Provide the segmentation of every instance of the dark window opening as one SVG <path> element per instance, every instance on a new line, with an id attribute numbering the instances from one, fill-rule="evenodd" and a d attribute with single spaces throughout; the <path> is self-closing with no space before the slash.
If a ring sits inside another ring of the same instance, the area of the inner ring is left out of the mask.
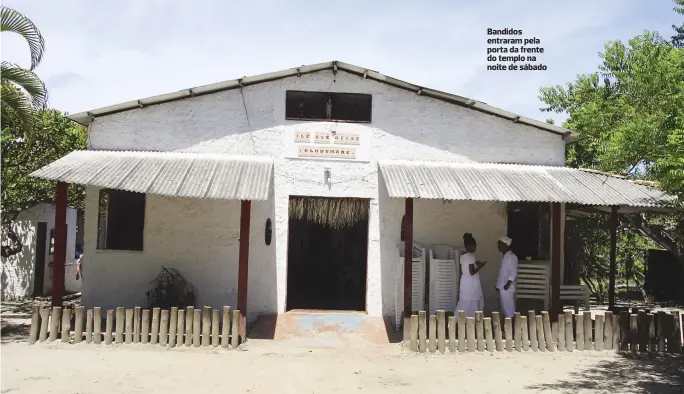
<path id="1" fill-rule="evenodd" d="M 550 257 L 550 207 L 548 203 L 533 203 L 526 202 L 522 203 L 508 203 L 508 236 L 513 239 L 511 248 L 520 260 L 524 260 L 529 257 L 533 260 L 548 260 Z"/>
<path id="2" fill-rule="evenodd" d="M 327 120 L 353 122 L 370 122 L 372 110 L 372 96 L 367 94 L 341 93 L 317 92 L 291 91 L 286 91 L 286 118 L 292 120 Z"/>
<path id="3" fill-rule="evenodd" d="M 116 190 L 101 190 L 99 197 L 98 249 L 143 251 L 143 236 L 145 212 L 145 194 Z"/>

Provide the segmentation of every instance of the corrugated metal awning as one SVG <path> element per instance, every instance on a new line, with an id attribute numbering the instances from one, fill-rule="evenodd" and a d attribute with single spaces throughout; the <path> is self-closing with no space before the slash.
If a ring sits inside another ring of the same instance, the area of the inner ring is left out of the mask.
<path id="1" fill-rule="evenodd" d="M 178 197 L 242 200 L 266 200 L 269 196 L 273 167 L 273 162 L 271 158 L 256 156 L 237 156 L 209 154 L 166 152 L 142 152 L 88 151 L 75 151 L 48 165 L 34 172 L 29 176 L 49 180 L 144 193 Z"/>
<path id="2" fill-rule="evenodd" d="M 662 207 L 675 199 L 657 189 L 623 178 L 572 168 L 505 164 L 398 161 L 379 162 L 380 169 L 390 197 L 397 198 L 410 198 L 512 202 L 519 201 L 542 202 L 560 202 L 599 206 Z"/>

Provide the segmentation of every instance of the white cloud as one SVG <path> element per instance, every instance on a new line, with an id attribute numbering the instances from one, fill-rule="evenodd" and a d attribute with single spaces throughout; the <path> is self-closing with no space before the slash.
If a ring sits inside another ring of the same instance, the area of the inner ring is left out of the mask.
<path id="1" fill-rule="evenodd" d="M 538 88 L 572 80 L 578 73 L 595 71 L 605 41 L 617 38 L 626 39 L 646 29 L 660 30 L 667 34 L 676 17 L 665 0 L 660 8 L 645 3 L 607 0 L 598 7 L 593 1 L 557 2 L 520 1 L 515 2 L 485 1 L 471 2 L 415 1 L 373 2 L 358 0 L 341 2 L 291 1 L 252 1 L 239 3 L 219 1 L 169 2 L 161 0 L 85 1 L 5 0 L 5 4 L 26 14 L 39 26 L 47 42 L 47 52 L 38 72 L 48 85 L 52 106 L 72 113 L 199 85 L 324 61 L 339 60 L 374 69 L 388 75 L 414 83 L 481 100 L 510 111 L 541 120 L 550 116 L 539 112 L 540 103 L 537 98 Z M 486 72 L 486 28 L 523 28 L 525 35 L 537 36 L 547 52 L 539 58 L 549 67 L 546 72 Z M 2 57 L 25 65 L 28 61 L 28 51 L 21 39 L 3 34 Z"/>

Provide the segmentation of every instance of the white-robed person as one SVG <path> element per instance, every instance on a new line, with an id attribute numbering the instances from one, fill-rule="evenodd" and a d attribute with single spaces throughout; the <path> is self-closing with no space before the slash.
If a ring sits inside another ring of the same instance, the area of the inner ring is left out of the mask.
<path id="1" fill-rule="evenodd" d="M 477 244 L 471 233 L 466 233 L 463 237 L 464 245 L 467 253 L 463 254 L 460 258 L 461 277 L 460 282 L 459 299 L 457 307 L 457 311 L 461 310 L 465 312 L 466 317 L 474 317 L 476 311 L 483 311 L 484 305 L 483 294 L 479 275 L 479 271 L 483 268 L 486 262 L 478 261 L 475 255 Z"/>
<path id="2" fill-rule="evenodd" d="M 513 239 L 503 236 L 498 239 L 498 248 L 502 255 L 501 265 L 497 281 L 496 288 L 497 292 L 499 293 L 501 308 L 505 317 L 513 318 L 515 313 L 515 283 L 517 275 L 518 261 L 518 257 L 514 254 L 510 248 Z"/>

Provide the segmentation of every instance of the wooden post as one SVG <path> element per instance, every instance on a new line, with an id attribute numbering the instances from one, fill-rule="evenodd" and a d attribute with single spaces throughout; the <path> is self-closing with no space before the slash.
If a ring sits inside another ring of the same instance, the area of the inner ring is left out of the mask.
<path id="1" fill-rule="evenodd" d="M 142 311 L 141 326 L 142 324 L 141 333 L 141 344 L 148 344 L 150 340 L 150 310 L 144 309 Z"/>
<path id="2" fill-rule="evenodd" d="M 61 342 L 68 343 L 70 339 L 71 319 L 71 309 L 65 308 L 63 311 L 61 329 L 62 329 Z"/>
<path id="3" fill-rule="evenodd" d="M 170 312 L 169 333 L 168 338 L 169 347 L 175 347 L 177 339 L 178 319 L 178 307 L 171 307 Z"/>
<path id="4" fill-rule="evenodd" d="M 674 354 L 680 354 L 680 349 L 676 346 L 674 337 L 673 335 L 675 331 L 675 324 L 674 317 L 671 313 L 666 313 L 662 316 L 664 316 L 663 332 L 667 342 L 666 344 L 667 348 L 666 349 L 667 353 Z"/>
<path id="5" fill-rule="evenodd" d="M 32 308 L 31 322 L 29 340 L 29 344 L 33 344 L 37 341 L 38 337 L 39 328 L 40 322 L 40 307 L 37 305 L 33 305 Z"/>
<path id="6" fill-rule="evenodd" d="M 613 350 L 613 325 L 612 312 L 606 310 L 604 317 L 604 347 L 605 350 Z"/>
<path id="7" fill-rule="evenodd" d="M 455 353 L 457 348 L 456 347 L 457 343 L 456 334 L 456 320 L 455 316 L 449 316 L 448 319 L 449 346 L 450 353 Z M 413 334 L 413 325 L 412 326 L 412 336 Z M 417 328 L 417 319 L 416 321 L 416 330 Z M 413 324 L 413 319 L 411 323 Z"/>
<path id="8" fill-rule="evenodd" d="M 86 311 L 86 334 L 85 341 L 88 345 L 92 342 L 93 336 L 93 311 L 94 310 L 90 309 Z"/>
<path id="9" fill-rule="evenodd" d="M 578 314 L 575 316 L 576 320 L 575 328 L 576 326 L 576 349 L 579 351 L 583 351 L 585 348 L 584 329 L 585 329 L 584 318 L 583 314 Z"/>
<path id="10" fill-rule="evenodd" d="M 565 314 L 565 344 L 567 352 L 572 352 L 575 346 L 574 342 L 573 327 L 573 313 L 570 311 L 566 311 Z"/>
<path id="11" fill-rule="evenodd" d="M 638 335 L 638 314 L 630 314 L 630 327 L 629 325 L 630 331 L 629 335 L 630 339 L 630 349 L 633 355 L 637 353 Z"/>
<path id="12" fill-rule="evenodd" d="M 513 332 L 514 330 L 513 336 L 514 346 L 516 351 L 521 351 L 522 349 L 522 344 L 521 321 L 521 315 L 519 312 L 515 312 L 514 317 L 514 325 Z"/>
<path id="13" fill-rule="evenodd" d="M 522 350 L 524 351 L 528 351 L 530 347 L 529 335 L 528 320 L 527 316 L 521 316 L 521 330 Z"/>
<path id="14" fill-rule="evenodd" d="M 67 224 L 66 222 L 68 198 L 68 185 L 63 182 L 57 182 L 55 198 L 55 224 L 54 247 L 52 274 L 52 306 L 62 306 L 62 300 L 64 292 L 65 266 L 66 260 L 67 238 Z"/>
<path id="15" fill-rule="evenodd" d="M 169 310 L 165 309 L 161 311 L 160 319 L 159 340 L 159 346 L 166 346 L 168 340 L 169 320 L 170 314 Z"/>
<path id="16" fill-rule="evenodd" d="M 437 337 L 438 341 L 437 346 L 439 353 L 445 353 L 446 322 L 445 319 L 446 315 L 444 310 L 438 310 L 437 313 Z"/>
<path id="17" fill-rule="evenodd" d="M 426 350 L 427 345 L 426 343 L 427 339 L 426 316 L 426 311 L 419 311 L 418 315 L 419 325 L 418 339 L 419 341 L 419 352 L 424 353 Z"/>
<path id="18" fill-rule="evenodd" d="M 558 317 L 558 328 L 556 334 L 558 352 L 559 351 L 561 352 L 566 350 L 565 339 L 565 314 L 561 313 Z"/>
<path id="19" fill-rule="evenodd" d="M 231 344 L 233 349 L 237 348 L 240 343 L 240 338 L 239 334 L 240 330 L 240 326 L 242 323 L 240 319 L 240 310 L 233 310 L 232 329 L 232 333 Z"/>
<path id="20" fill-rule="evenodd" d="M 102 340 L 101 329 L 102 322 L 101 313 L 101 307 L 93 307 L 93 342 L 96 344 L 100 344 Z"/>
<path id="21" fill-rule="evenodd" d="M 140 341 L 141 318 L 141 307 L 134 307 L 133 328 L 133 343 L 139 343 Z"/>
<path id="22" fill-rule="evenodd" d="M 603 351 L 604 347 L 604 315 L 597 315 L 595 320 L 594 337 L 594 350 L 599 351 Z"/>
<path id="23" fill-rule="evenodd" d="M 485 350 L 484 332 L 483 313 L 480 311 L 476 311 L 475 316 L 475 330 L 477 345 L 477 349 L 481 352 Z"/>
<path id="24" fill-rule="evenodd" d="M 662 354 L 665 353 L 665 337 L 664 326 L 665 320 L 664 315 L 666 314 L 662 311 L 659 311 L 656 316 L 657 316 L 656 325 L 657 333 L 656 333 L 658 341 L 658 352 Z"/>
<path id="25" fill-rule="evenodd" d="M 202 331 L 201 322 L 201 318 L 202 310 L 198 308 L 194 310 L 193 321 L 193 347 L 201 347 L 201 329 Z M 235 319 L 238 320 L 239 316 Z"/>
<path id="26" fill-rule="evenodd" d="M 612 206 L 609 227 L 610 225 L 610 251 L 609 260 L 610 258 L 609 267 L 609 280 L 608 291 L 609 311 L 613 311 L 615 307 L 615 281 L 617 272 L 616 263 L 617 238 L 618 216 L 618 206 Z"/>
<path id="27" fill-rule="evenodd" d="M 184 342 L 185 316 L 185 310 L 178 310 L 177 315 L 176 341 L 176 343 L 178 347 L 183 346 Z"/>
<path id="28" fill-rule="evenodd" d="M 496 347 L 497 351 L 503 351 L 504 349 L 502 334 L 501 321 L 499 312 L 492 312 L 492 317 L 491 317 L 493 325 L 494 337 Z"/>
<path id="29" fill-rule="evenodd" d="M 50 325 L 49 342 L 52 342 L 56 340 L 58 336 L 59 328 L 61 317 L 62 312 L 61 311 L 61 307 L 57 306 L 52 306 L 52 313 L 50 317 Z"/>
<path id="30" fill-rule="evenodd" d="M 620 327 L 619 318 L 620 320 L 619 314 L 616 313 L 612 315 L 612 322 L 613 320 L 612 326 L 613 334 L 612 332 L 613 350 L 619 350 L 620 346 Z"/>
<path id="31" fill-rule="evenodd" d="M 638 345 L 638 351 L 644 353 L 648 351 L 648 343 L 649 339 L 648 334 L 648 328 L 649 324 L 646 311 L 642 310 L 637 312 L 637 331 L 638 339 L 637 337 Z"/>
<path id="32" fill-rule="evenodd" d="M 530 346 L 533 351 L 538 351 L 538 339 L 536 327 L 536 314 L 534 310 L 530 310 L 528 313 L 529 335 L 530 341 Z"/>
<path id="33" fill-rule="evenodd" d="M 670 347 L 672 348 L 672 353 L 682 353 L 682 325 L 681 321 L 680 312 L 675 310 L 676 311 L 672 311 L 673 319 L 674 319 L 673 326 L 673 330 L 671 338 L 671 343 Z"/>
<path id="34" fill-rule="evenodd" d="M 210 334 L 211 336 L 211 320 L 212 308 L 208 306 L 204 306 L 202 314 L 202 331 L 201 346 L 205 347 L 210 345 L 211 341 Z"/>
<path id="35" fill-rule="evenodd" d="M 194 337 L 194 329 L 193 325 L 194 321 L 194 307 L 189 305 L 186 309 L 186 316 L 185 339 L 185 346 L 192 346 Z"/>
<path id="36" fill-rule="evenodd" d="M 413 199 L 409 198 L 405 198 L 404 235 L 404 281 L 403 285 L 404 301 L 404 312 L 406 317 L 410 316 L 412 307 L 412 278 L 413 244 Z M 419 316 L 419 324 L 423 321 Z"/>
<path id="37" fill-rule="evenodd" d="M 651 313 L 647 314 L 648 328 L 647 337 L 648 335 L 648 342 L 649 352 L 654 353 L 657 351 L 657 346 L 655 326 L 655 315 Z"/>
<path id="38" fill-rule="evenodd" d="M 550 317 L 548 312 L 544 311 L 542 313 L 542 319 L 544 331 L 544 335 L 546 342 L 546 349 L 551 352 L 555 351 L 555 344 L 553 332 L 551 326 Z"/>
<path id="39" fill-rule="evenodd" d="M 409 331 L 410 343 L 410 350 L 418 353 L 418 333 L 419 327 L 418 329 L 419 324 L 418 315 L 412 315 L 410 319 Z"/>
<path id="40" fill-rule="evenodd" d="M 560 300 L 561 272 L 561 262 L 562 256 L 561 243 L 561 234 L 563 234 L 561 227 L 563 223 L 561 216 L 562 207 L 560 203 L 552 203 L 551 208 L 551 221 L 552 225 L 551 236 L 551 292 L 551 306 L 550 310 L 552 319 L 556 319 L 558 314 L 562 313 Z M 553 342 L 551 337 L 547 336 L 547 341 Z"/>
<path id="41" fill-rule="evenodd" d="M 218 347 L 220 342 L 219 331 L 220 318 L 220 314 L 218 309 L 212 309 L 212 330 L 211 334 L 212 344 L 213 347 Z"/>
<path id="42" fill-rule="evenodd" d="M 507 316 L 504 320 L 504 329 L 506 337 L 506 347 L 507 351 L 512 352 L 513 350 L 514 345 L 513 336 L 512 323 L 512 319 L 508 317 Z"/>
<path id="43" fill-rule="evenodd" d="M 123 343 L 124 323 L 124 307 L 116 307 L 115 330 L 115 344 L 119 344 Z"/>
<path id="44" fill-rule="evenodd" d="M 40 328 L 39 341 L 43 342 L 47 339 L 48 335 L 48 329 L 50 325 L 50 308 L 44 307 L 40 309 L 40 317 L 41 324 Z"/>
<path id="45" fill-rule="evenodd" d="M 466 317 L 466 332 L 467 348 L 469 352 L 474 352 L 476 349 L 475 326 L 475 319 L 472 317 Z"/>
<path id="46" fill-rule="evenodd" d="M 239 336 L 243 342 L 246 337 L 246 317 L 248 309 L 247 307 L 248 285 L 249 255 L 250 222 L 251 218 L 251 200 L 243 200 L 241 203 L 240 228 L 239 247 L 238 282 L 238 297 L 237 308 L 241 314 L 239 318 Z M 208 346 L 208 341 L 202 345 Z M 205 307 L 205 313 L 209 314 Z M 210 333 L 207 330 L 207 337 Z"/>
<path id="47" fill-rule="evenodd" d="M 150 332 L 150 344 L 154 345 L 158 344 L 159 328 L 160 312 L 160 308 L 153 308 L 152 313 L 151 325 Z"/>
<path id="48" fill-rule="evenodd" d="M 436 352 L 437 347 L 436 328 L 436 316 L 432 314 L 429 318 L 429 323 L 428 327 L 429 331 L 429 352 L 432 353 Z"/>
<path id="49" fill-rule="evenodd" d="M 228 348 L 230 343 L 229 339 L 230 339 L 230 306 L 223 306 L 222 311 L 222 323 L 221 344 L 222 348 Z"/>
<path id="50" fill-rule="evenodd" d="M 125 340 L 126 344 L 131 344 L 133 341 L 133 328 L 134 310 L 132 309 L 127 309 L 125 312 Z"/>
<path id="51" fill-rule="evenodd" d="M 112 341 L 112 334 L 114 322 L 114 310 L 110 309 L 106 311 L 105 337 L 105 345 L 111 345 Z"/>
<path id="52" fill-rule="evenodd" d="M 620 338 L 620 346 L 619 348 L 621 351 L 625 351 L 629 350 L 629 344 L 630 340 L 629 335 L 629 327 L 630 315 L 628 311 L 621 311 L 619 314 Z"/>
<path id="53" fill-rule="evenodd" d="M 591 313 L 590 311 L 583 311 L 584 317 L 583 321 L 584 325 L 585 350 L 593 350 L 593 323 Z"/>
<path id="54" fill-rule="evenodd" d="M 466 323 L 465 312 L 461 310 L 457 311 L 458 323 L 458 352 L 465 352 L 466 348 Z"/>
<path id="55" fill-rule="evenodd" d="M 486 317 L 483 319 L 486 347 L 489 352 L 493 352 L 495 350 L 492 329 L 491 317 Z"/>
<path id="56" fill-rule="evenodd" d="M 547 342 L 545 334 L 542 315 L 536 315 L 535 318 L 535 322 L 538 340 L 539 350 L 543 352 L 547 350 Z"/>
<path id="57" fill-rule="evenodd" d="M 80 343 L 83 339 L 83 328 L 84 306 L 79 306 L 75 308 L 74 323 L 74 343 Z"/>

